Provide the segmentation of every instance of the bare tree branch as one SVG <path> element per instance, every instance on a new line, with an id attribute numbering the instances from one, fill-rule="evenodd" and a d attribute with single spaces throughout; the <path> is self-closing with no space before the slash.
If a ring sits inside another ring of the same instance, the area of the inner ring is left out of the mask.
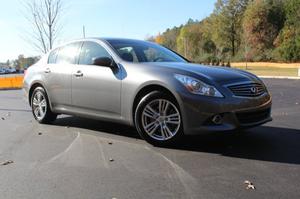
<path id="1" fill-rule="evenodd" d="M 53 48 L 55 41 L 58 37 L 58 35 L 62 27 L 60 24 L 61 14 L 63 9 L 63 5 L 62 0 L 29 0 L 25 5 L 26 13 L 30 13 L 25 16 L 27 21 L 31 24 L 32 28 L 32 34 L 30 34 L 30 38 L 28 41 L 33 47 L 37 49 L 43 53 L 46 53 Z"/>

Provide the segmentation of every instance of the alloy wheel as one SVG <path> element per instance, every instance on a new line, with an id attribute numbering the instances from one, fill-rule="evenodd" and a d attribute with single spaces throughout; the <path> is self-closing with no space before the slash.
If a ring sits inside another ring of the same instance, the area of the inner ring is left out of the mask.
<path id="1" fill-rule="evenodd" d="M 180 113 L 177 108 L 173 103 L 168 100 L 164 99 L 155 99 L 146 105 L 142 113 L 142 125 L 146 133 L 151 137 L 156 140 L 162 141 L 163 140 L 168 140 L 175 136 L 179 130 L 181 125 L 181 118 Z"/>
<path id="2" fill-rule="evenodd" d="M 38 120 L 42 120 L 45 117 L 47 109 L 47 103 L 46 98 L 42 92 L 41 91 L 37 91 L 34 95 L 32 103 L 33 112 L 35 116 Z"/>

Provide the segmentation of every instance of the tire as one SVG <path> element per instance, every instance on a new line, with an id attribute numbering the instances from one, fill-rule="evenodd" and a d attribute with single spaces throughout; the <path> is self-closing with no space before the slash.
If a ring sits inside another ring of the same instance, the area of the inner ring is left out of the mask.
<path id="1" fill-rule="evenodd" d="M 153 91 L 142 98 L 137 107 L 135 113 L 135 126 L 141 137 L 151 144 L 155 146 L 166 147 L 178 143 L 184 135 L 183 131 L 182 118 L 178 104 L 174 98 L 160 91 Z"/>
<path id="2" fill-rule="evenodd" d="M 31 97 L 31 106 L 33 115 L 36 121 L 37 121 L 42 124 L 49 124 L 56 120 L 57 116 L 57 114 L 53 113 L 51 110 L 49 102 L 48 97 L 43 87 L 37 87 L 33 92 L 32 96 Z"/>

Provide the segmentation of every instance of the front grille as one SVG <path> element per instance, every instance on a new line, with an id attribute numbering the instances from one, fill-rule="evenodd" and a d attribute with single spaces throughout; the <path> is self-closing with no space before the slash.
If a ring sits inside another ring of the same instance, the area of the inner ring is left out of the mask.
<path id="1" fill-rule="evenodd" d="M 256 123 L 264 120 L 270 117 L 270 115 L 271 109 L 270 108 L 266 109 L 257 111 L 249 112 L 240 112 L 236 113 L 236 116 L 238 120 L 241 124 L 245 124 Z"/>
<path id="2" fill-rule="evenodd" d="M 248 83 L 246 84 L 242 84 L 230 86 L 228 87 L 235 96 L 248 97 L 256 97 L 261 95 L 265 93 L 266 91 L 265 87 L 262 84 L 258 83 Z"/>

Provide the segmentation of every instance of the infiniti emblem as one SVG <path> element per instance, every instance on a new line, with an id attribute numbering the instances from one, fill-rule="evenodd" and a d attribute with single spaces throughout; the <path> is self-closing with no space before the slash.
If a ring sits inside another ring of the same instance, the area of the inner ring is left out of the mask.
<path id="1" fill-rule="evenodd" d="M 250 89 L 253 94 L 257 93 L 257 91 L 258 91 L 256 87 L 251 87 L 251 89 Z"/>

